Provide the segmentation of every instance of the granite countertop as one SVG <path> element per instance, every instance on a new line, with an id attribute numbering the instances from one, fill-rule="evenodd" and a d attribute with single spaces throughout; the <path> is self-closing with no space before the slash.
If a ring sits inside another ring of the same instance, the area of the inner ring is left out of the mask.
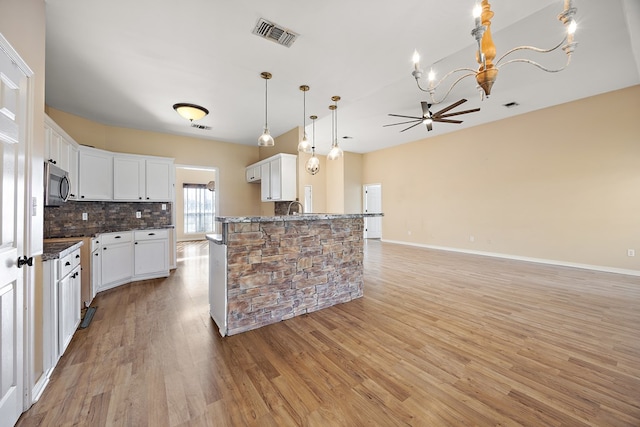
<path id="1" fill-rule="evenodd" d="M 241 223 L 264 222 L 287 221 L 327 220 L 336 219 L 347 219 L 384 216 L 384 213 L 369 213 L 347 214 L 310 213 L 308 214 L 297 214 L 278 216 L 219 216 L 215 218 L 215 221 L 223 223 Z"/>
<path id="2" fill-rule="evenodd" d="M 79 248 L 83 245 L 83 241 L 80 238 L 76 241 L 54 242 L 49 242 L 45 241 L 43 247 L 42 261 L 48 261 L 61 258 Z"/>
<path id="3" fill-rule="evenodd" d="M 108 228 L 104 227 L 96 228 L 94 227 L 83 230 L 82 234 L 69 235 L 51 236 L 46 238 L 71 238 L 94 237 L 103 233 L 121 232 L 138 230 L 161 229 L 173 229 L 176 227 L 173 225 L 164 225 L 162 226 L 150 226 L 146 227 L 124 228 Z"/>
<path id="4" fill-rule="evenodd" d="M 223 238 L 222 234 L 206 234 L 206 239 L 216 244 L 224 244 Z"/>

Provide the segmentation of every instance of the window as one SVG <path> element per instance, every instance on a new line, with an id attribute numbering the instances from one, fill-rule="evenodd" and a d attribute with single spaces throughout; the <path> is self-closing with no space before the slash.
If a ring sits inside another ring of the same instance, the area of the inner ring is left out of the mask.
<path id="1" fill-rule="evenodd" d="M 184 210 L 184 233 L 210 233 L 214 231 L 215 205 L 215 191 L 208 190 L 206 184 L 189 184 L 185 183 L 183 186 Z"/>

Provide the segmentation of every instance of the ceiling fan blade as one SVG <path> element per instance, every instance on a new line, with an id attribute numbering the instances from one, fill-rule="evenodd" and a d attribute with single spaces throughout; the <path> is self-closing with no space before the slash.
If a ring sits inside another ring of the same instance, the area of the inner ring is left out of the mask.
<path id="1" fill-rule="evenodd" d="M 432 122 L 428 122 L 426 125 L 428 131 L 432 131 L 433 127 L 432 129 Z"/>
<path id="2" fill-rule="evenodd" d="M 419 125 L 422 123 L 422 119 L 421 121 L 413 125 L 402 130 L 401 132 L 403 132 Z"/>
<path id="3" fill-rule="evenodd" d="M 458 106 L 467 101 L 466 99 L 461 99 L 455 103 L 439 111 L 432 115 L 435 116 L 440 115 Z"/>
<path id="4" fill-rule="evenodd" d="M 437 117 L 443 118 L 448 117 L 464 114 L 471 113 L 475 112 L 480 111 L 480 108 L 476 108 L 474 109 L 466 110 L 458 112 L 451 113 L 439 115 L 434 115 L 434 118 Z"/>
<path id="5" fill-rule="evenodd" d="M 390 112 L 389 116 L 405 118 L 409 118 L 419 120 L 423 120 L 423 117 L 408 116 L 404 115 L 392 114 Z"/>
<path id="6" fill-rule="evenodd" d="M 445 123 L 460 124 L 464 122 L 459 120 L 454 120 L 439 118 L 435 118 L 434 116 L 433 121 Z"/>
<path id="7" fill-rule="evenodd" d="M 415 120 L 414 120 L 403 122 L 396 123 L 383 125 L 383 127 L 393 126 L 405 124 L 413 123 L 422 121 L 424 119 L 417 119 Z"/>
<path id="8" fill-rule="evenodd" d="M 421 104 L 422 109 L 423 117 L 431 117 L 431 113 L 430 113 L 429 109 L 431 105 L 425 101 L 422 101 Z"/>

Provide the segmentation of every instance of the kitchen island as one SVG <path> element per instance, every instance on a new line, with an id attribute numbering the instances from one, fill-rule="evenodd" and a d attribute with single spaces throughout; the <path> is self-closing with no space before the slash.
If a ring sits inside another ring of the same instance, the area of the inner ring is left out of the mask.
<path id="1" fill-rule="evenodd" d="M 364 217 L 383 214 L 302 214 L 270 217 L 215 217 L 221 225 L 222 233 L 206 235 L 209 242 L 209 285 L 210 315 L 216 323 L 222 336 L 240 333 L 352 300 L 363 296 L 363 227 Z"/>

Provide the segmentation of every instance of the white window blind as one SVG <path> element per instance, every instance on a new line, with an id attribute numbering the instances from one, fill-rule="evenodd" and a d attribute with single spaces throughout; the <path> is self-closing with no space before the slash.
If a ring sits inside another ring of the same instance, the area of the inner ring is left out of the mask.
<path id="1" fill-rule="evenodd" d="M 214 231 L 215 205 L 215 191 L 208 190 L 206 184 L 191 184 L 185 183 L 183 186 L 184 210 L 184 233 L 210 233 Z"/>

